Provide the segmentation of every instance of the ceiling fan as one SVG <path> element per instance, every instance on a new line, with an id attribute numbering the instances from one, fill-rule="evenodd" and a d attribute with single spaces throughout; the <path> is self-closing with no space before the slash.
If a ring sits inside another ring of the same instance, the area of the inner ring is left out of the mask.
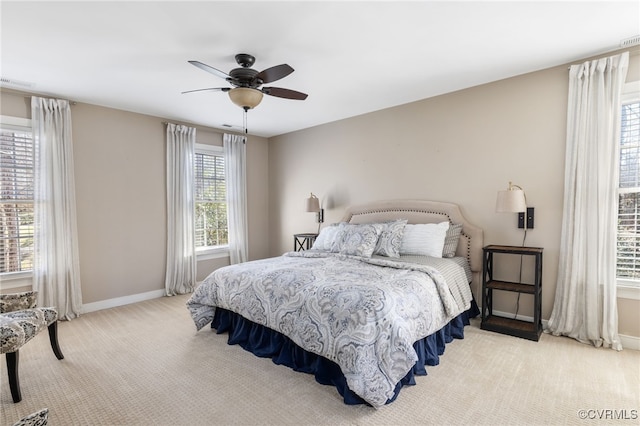
<path id="1" fill-rule="evenodd" d="M 292 73 L 294 69 L 287 64 L 283 64 L 268 68 L 260 72 L 250 67 L 255 63 L 255 57 L 245 53 L 235 54 L 235 60 L 241 66 L 231 70 L 228 74 L 201 62 L 193 60 L 187 62 L 201 69 L 224 79 L 234 87 L 223 87 L 199 89 L 182 92 L 183 94 L 201 91 L 220 91 L 227 92 L 232 101 L 246 111 L 255 107 L 260 103 L 264 94 L 287 99 L 300 100 L 305 100 L 308 95 L 294 90 L 277 87 L 260 87 L 264 85 L 281 79 Z"/>

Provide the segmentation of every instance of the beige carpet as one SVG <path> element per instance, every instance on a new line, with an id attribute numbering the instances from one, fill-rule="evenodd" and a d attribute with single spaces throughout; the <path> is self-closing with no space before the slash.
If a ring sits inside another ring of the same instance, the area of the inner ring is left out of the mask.
<path id="1" fill-rule="evenodd" d="M 226 345 L 226 335 L 217 335 L 208 328 L 196 333 L 185 306 L 187 295 L 154 300 L 84 315 L 72 321 L 59 323 L 60 344 L 66 359 L 58 361 L 51 351 L 46 333 L 42 333 L 20 351 L 20 374 L 23 402 L 12 404 L 3 358 L 0 379 L 2 425 L 9 425 L 21 417 L 45 407 L 50 408 L 49 425 L 106 425 L 331 424 L 369 425 L 450 424 L 637 424 L 640 407 L 640 352 L 597 349 L 565 338 L 543 335 L 539 343 L 480 330 L 476 321 L 466 329 L 466 339 L 449 344 L 439 366 L 428 368 L 428 376 L 417 378 L 417 386 L 405 387 L 395 402 L 378 410 L 369 407 L 344 405 L 334 388 L 316 383 L 313 377 L 273 364 L 270 359 L 258 358 L 236 346 Z M 589 420 L 580 419 L 580 410 L 588 410 Z M 621 416 L 624 420 L 610 420 Z"/>

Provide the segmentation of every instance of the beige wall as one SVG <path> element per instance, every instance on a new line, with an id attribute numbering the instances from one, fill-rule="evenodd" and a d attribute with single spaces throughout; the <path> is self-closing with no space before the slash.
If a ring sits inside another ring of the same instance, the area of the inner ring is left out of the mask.
<path id="1" fill-rule="evenodd" d="M 338 221 L 347 205 L 385 199 L 414 198 L 459 203 L 467 219 L 485 230 L 485 244 L 522 244 L 523 231 L 516 228 L 516 215 L 495 213 L 496 193 L 511 181 L 525 188 L 528 204 L 535 208 L 535 228 L 528 232 L 526 245 L 544 247 L 543 290 L 543 318 L 549 318 L 553 305 L 558 264 L 563 194 L 568 72 L 565 65 L 296 132 L 270 139 L 269 163 L 271 238 L 270 253 L 276 255 L 291 249 L 293 233 L 315 231 L 314 214 L 304 212 L 304 200 L 311 191 L 320 197 L 328 223 Z M 620 333 L 640 337 L 640 300 L 619 299 Z M 515 313 L 516 294 L 502 294 L 494 309 Z M 505 259 L 500 272 L 506 274 L 516 274 L 517 261 Z M 639 56 L 634 55 L 628 80 L 638 80 Z M 532 315 L 530 300 L 523 294 L 520 304 L 520 314 Z"/>
<path id="2" fill-rule="evenodd" d="M 316 231 L 315 214 L 304 212 L 304 200 L 312 190 L 321 198 L 328 224 L 339 220 L 346 205 L 383 199 L 416 198 L 457 202 L 468 219 L 485 230 L 485 243 L 520 244 L 524 233 L 516 228 L 514 215 L 494 213 L 496 192 L 511 180 L 525 188 L 529 203 L 536 208 L 536 227 L 528 233 L 526 245 L 544 247 L 543 317 L 548 319 L 553 305 L 561 225 L 566 117 L 567 66 L 561 66 L 273 138 L 250 137 L 247 147 L 247 164 L 249 223 L 249 258 L 257 259 L 291 250 L 293 233 Z M 81 273 L 84 304 L 163 289 L 164 284 L 166 225 L 163 119 L 86 104 L 72 106 Z M 640 300 L 619 299 L 620 334 L 640 337 Z M 0 114 L 30 118 L 30 104 L 25 94 L 1 90 Z M 226 258 L 198 262 L 198 280 L 203 279 L 210 271 L 229 262 Z M 220 144 L 222 131 L 198 127 L 198 142 Z M 632 57 L 628 80 L 640 80 L 640 56 Z M 497 302 L 497 309 L 514 312 L 515 298 L 508 295 Z M 530 302 L 523 296 L 520 313 L 531 315 Z M 501 273 L 514 274 L 517 266 L 505 261 Z"/>
<path id="3" fill-rule="evenodd" d="M 164 119 L 160 118 L 92 105 L 79 103 L 72 106 L 72 117 L 81 280 L 84 304 L 144 293 L 163 289 L 166 260 L 165 130 Z M 247 146 L 249 229 L 249 258 L 254 259 L 267 257 L 268 187 L 268 142 L 264 138 L 250 137 Z M 30 102 L 26 94 L 3 90 L 0 107 L 2 115 L 30 118 Z M 222 131 L 197 127 L 197 142 L 218 145 L 222 145 Z M 198 280 L 202 279 L 215 268 L 228 264 L 228 258 L 198 261 Z"/>

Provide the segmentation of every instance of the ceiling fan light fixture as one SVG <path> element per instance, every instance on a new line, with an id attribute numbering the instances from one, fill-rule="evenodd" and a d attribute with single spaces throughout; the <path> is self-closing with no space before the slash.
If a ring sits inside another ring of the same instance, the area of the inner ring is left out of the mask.
<path id="1" fill-rule="evenodd" d="M 228 93 L 230 98 L 233 103 L 244 109 L 252 109 L 259 105 L 263 97 L 263 93 L 259 90 L 251 88 L 241 87 L 231 89 Z"/>

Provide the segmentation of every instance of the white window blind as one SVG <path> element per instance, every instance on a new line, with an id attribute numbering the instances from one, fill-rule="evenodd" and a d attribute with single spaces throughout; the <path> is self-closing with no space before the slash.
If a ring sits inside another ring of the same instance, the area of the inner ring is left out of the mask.
<path id="1" fill-rule="evenodd" d="M 30 128 L 5 124 L 0 124 L 0 273 L 8 273 L 30 271 L 33 266 L 33 221 L 34 145 Z"/>
<path id="2" fill-rule="evenodd" d="M 626 280 L 640 280 L 640 101 L 622 105 L 619 169 L 619 200 L 617 246 L 617 277 Z"/>
<path id="3" fill-rule="evenodd" d="M 196 248 L 222 246 L 228 244 L 227 212 L 226 195 L 225 168 L 223 155 L 218 155 L 211 152 L 206 152 L 196 149 L 195 160 L 195 207 L 196 211 L 195 236 Z"/>

